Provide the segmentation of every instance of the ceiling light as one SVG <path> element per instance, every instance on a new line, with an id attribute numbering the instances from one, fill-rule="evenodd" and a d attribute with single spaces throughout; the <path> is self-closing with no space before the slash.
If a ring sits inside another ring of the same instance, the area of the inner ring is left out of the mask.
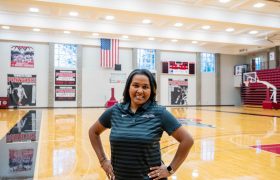
<path id="1" fill-rule="evenodd" d="M 148 40 L 152 41 L 156 39 L 152 37 L 150 37 L 149 36 Z"/>
<path id="2" fill-rule="evenodd" d="M 29 8 L 29 11 L 32 12 L 36 13 L 39 12 L 39 9 L 34 7 Z"/>
<path id="3" fill-rule="evenodd" d="M 260 8 L 266 5 L 263 3 L 257 3 L 252 6 L 256 8 Z"/>
<path id="4" fill-rule="evenodd" d="M 64 34 L 70 34 L 72 32 L 68 31 L 64 31 Z"/>
<path id="5" fill-rule="evenodd" d="M 219 0 L 220 3 L 227 3 L 231 1 L 232 0 Z"/>
<path id="6" fill-rule="evenodd" d="M 174 24 L 175 27 L 179 27 L 183 26 L 183 23 L 178 22 Z"/>
<path id="7" fill-rule="evenodd" d="M 192 41 L 193 44 L 197 44 L 199 42 L 197 41 Z"/>
<path id="8" fill-rule="evenodd" d="M 205 29 L 206 30 L 211 28 L 211 26 L 207 25 L 203 26 L 202 25 L 202 29 Z"/>
<path id="9" fill-rule="evenodd" d="M 6 29 L 6 30 L 10 29 L 10 26 L 2 26 L 1 25 L 2 29 Z"/>
<path id="10" fill-rule="evenodd" d="M 250 31 L 249 34 L 257 34 L 259 32 L 255 30 L 252 31 Z"/>
<path id="11" fill-rule="evenodd" d="M 104 18 L 107 20 L 114 20 L 116 18 L 114 16 L 110 15 L 109 15 Z"/>
<path id="12" fill-rule="evenodd" d="M 232 32 L 236 29 L 232 28 L 227 28 L 226 31 L 228 32 Z"/>
<path id="13" fill-rule="evenodd" d="M 38 28 L 33 28 L 34 33 L 35 32 L 39 32 L 41 30 Z"/>
<path id="14" fill-rule="evenodd" d="M 130 38 L 126 35 L 123 35 L 122 38 L 126 39 Z"/>
<path id="15" fill-rule="evenodd" d="M 92 33 L 93 36 L 99 36 L 99 33 Z"/>
<path id="16" fill-rule="evenodd" d="M 75 17 L 79 15 L 79 13 L 74 11 L 72 11 L 68 13 L 70 14 L 68 15 Z"/>
<path id="17" fill-rule="evenodd" d="M 145 24 L 150 24 L 151 22 L 151 20 L 149 19 L 146 19 L 142 20 L 142 23 Z"/>
<path id="18" fill-rule="evenodd" d="M 174 42 L 178 42 L 178 40 L 177 39 L 173 39 L 170 41 Z"/>

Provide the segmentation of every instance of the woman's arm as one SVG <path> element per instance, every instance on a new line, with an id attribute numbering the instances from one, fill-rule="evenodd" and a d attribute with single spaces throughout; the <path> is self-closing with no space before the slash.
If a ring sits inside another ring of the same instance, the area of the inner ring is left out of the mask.
<path id="1" fill-rule="evenodd" d="M 183 126 L 182 126 L 177 129 L 171 134 L 179 143 L 179 145 L 175 155 L 170 165 L 174 172 L 175 171 L 176 171 L 184 161 L 188 155 L 189 152 L 194 142 L 194 141 L 191 135 L 185 130 Z M 158 180 L 162 178 L 167 177 L 171 175 L 167 169 L 167 166 L 163 165 L 160 166 L 151 168 L 151 172 L 148 175 L 156 180 Z"/>
<path id="2" fill-rule="evenodd" d="M 100 137 L 100 135 L 106 128 L 98 121 L 94 123 L 89 130 L 89 135 L 90 141 L 95 152 L 99 160 L 101 166 L 104 170 L 109 179 L 114 179 L 115 177 L 113 171 L 112 164 L 111 166 L 111 161 L 107 159 L 106 155 L 104 151 Z"/>
<path id="3" fill-rule="evenodd" d="M 178 147 L 177 151 L 170 165 L 175 172 L 184 161 L 188 155 L 189 152 L 194 142 L 194 141 L 190 134 L 185 130 L 183 126 L 182 126 L 176 130 L 172 133 L 172 136 L 180 143 Z"/>
<path id="4" fill-rule="evenodd" d="M 95 124 L 93 124 L 89 130 L 89 136 L 91 144 L 98 158 L 100 163 L 106 159 L 106 155 L 104 151 L 100 137 L 100 134 L 106 129 L 103 125 L 102 126 L 98 120 Z"/>

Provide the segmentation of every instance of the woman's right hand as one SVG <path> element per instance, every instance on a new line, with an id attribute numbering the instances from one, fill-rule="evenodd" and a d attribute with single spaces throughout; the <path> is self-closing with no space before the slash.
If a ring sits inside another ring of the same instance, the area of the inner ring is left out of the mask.
<path id="1" fill-rule="evenodd" d="M 115 176 L 114 174 L 112 165 L 110 160 L 104 160 L 101 165 L 101 166 L 105 172 L 109 180 L 115 180 Z"/>

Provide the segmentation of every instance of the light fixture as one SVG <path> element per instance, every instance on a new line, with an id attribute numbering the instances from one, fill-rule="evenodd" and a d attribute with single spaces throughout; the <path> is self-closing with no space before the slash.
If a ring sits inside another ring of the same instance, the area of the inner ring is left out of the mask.
<path id="1" fill-rule="evenodd" d="M 228 32 L 232 32 L 236 30 L 233 28 L 227 28 L 226 31 Z"/>
<path id="2" fill-rule="evenodd" d="M 178 40 L 177 39 L 173 39 L 170 41 L 174 42 L 178 42 Z"/>
<path id="3" fill-rule="evenodd" d="M 212 27 L 208 25 L 204 25 L 203 27 L 202 25 L 202 29 L 203 29 L 207 30 L 211 28 Z"/>
<path id="4" fill-rule="evenodd" d="M 92 33 L 93 36 L 99 36 L 99 33 Z"/>
<path id="5" fill-rule="evenodd" d="M 105 16 L 105 19 L 108 20 L 114 20 L 115 18 L 115 17 L 111 15 L 109 15 Z"/>
<path id="6" fill-rule="evenodd" d="M 32 7 L 28 9 L 30 10 L 28 11 L 35 13 L 39 12 L 39 9 L 34 7 Z"/>
<path id="7" fill-rule="evenodd" d="M 183 26 L 183 23 L 178 22 L 174 24 L 175 27 L 179 27 Z"/>
<path id="8" fill-rule="evenodd" d="M 250 34 L 257 34 L 259 32 L 255 30 L 253 30 L 248 33 Z"/>
<path id="9" fill-rule="evenodd" d="M 68 31 L 66 31 L 65 29 L 64 34 L 70 34 L 72 32 Z"/>
<path id="10" fill-rule="evenodd" d="M 192 41 L 193 44 L 197 44 L 199 42 L 197 41 Z"/>
<path id="11" fill-rule="evenodd" d="M 35 32 L 39 32 L 41 30 L 38 28 L 33 28 L 34 33 Z"/>
<path id="12" fill-rule="evenodd" d="M 266 5 L 265 4 L 265 3 L 257 3 L 252 6 L 256 8 L 260 8 Z"/>
<path id="13" fill-rule="evenodd" d="M 69 15 L 73 17 L 76 17 L 80 14 L 78 12 L 72 11 L 68 13 L 70 14 Z"/>
<path id="14" fill-rule="evenodd" d="M 122 38 L 126 39 L 130 38 L 126 35 L 123 35 Z"/>
<path id="15" fill-rule="evenodd" d="M 148 40 L 152 41 L 156 39 L 154 37 L 150 37 L 149 36 Z"/>
<path id="16" fill-rule="evenodd" d="M 141 21 L 143 22 L 141 23 L 146 24 L 151 24 L 151 20 L 149 19 L 145 19 Z"/>
<path id="17" fill-rule="evenodd" d="M 1 26 L 3 28 L 1 29 L 6 29 L 6 30 L 10 29 L 10 26 L 6 26 L 5 25 Z"/>
<path id="18" fill-rule="evenodd" d="M 220 3 L 227 3 L 231 1 L 232 0 L 219 0 Z"/>

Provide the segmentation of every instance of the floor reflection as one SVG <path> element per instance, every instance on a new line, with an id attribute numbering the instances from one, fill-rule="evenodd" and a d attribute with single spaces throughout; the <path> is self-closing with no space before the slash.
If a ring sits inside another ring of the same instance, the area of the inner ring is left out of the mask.
<path id="1" fill-rule="evenodd" d="M 34 110 L 30 110 L 21 118 L 1 140 L 0 143 L 1 150 L 0 157 L 0 179 L 21 179 L 32 178 L 34 175 L 35 164 L 36 156 L 37 152 L 39 131 L 40 123 L 40 113 Z"/>

